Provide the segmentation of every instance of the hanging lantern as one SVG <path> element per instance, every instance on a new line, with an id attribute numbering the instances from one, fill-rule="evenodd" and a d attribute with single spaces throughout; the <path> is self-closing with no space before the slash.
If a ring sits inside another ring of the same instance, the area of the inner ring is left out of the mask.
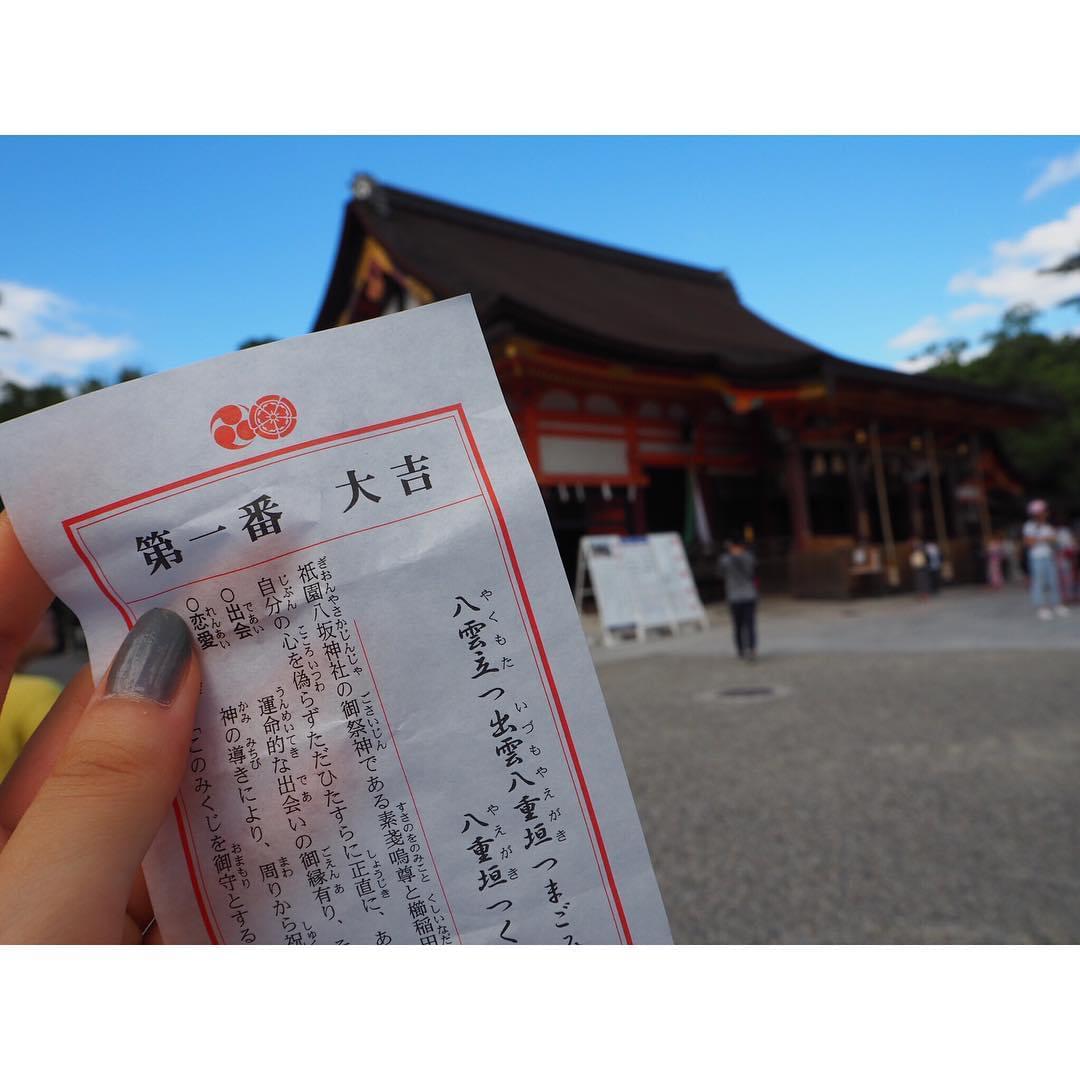
<path id="1" fill-rule="evenodd" d="M 847 470 L 847 463 L 844 455 L 840 453 L 833 453 L 831 461 L 831 470 L 834 475 L 844 475 Z"/>
<path id="2" fill-rule="evenodd" d="M 815 477 L 820 477 L 826 475 L 827 471 L 827 465 L 824 453 L 817 452 L 813 456 L 811 466 L 811 475 Z"/>

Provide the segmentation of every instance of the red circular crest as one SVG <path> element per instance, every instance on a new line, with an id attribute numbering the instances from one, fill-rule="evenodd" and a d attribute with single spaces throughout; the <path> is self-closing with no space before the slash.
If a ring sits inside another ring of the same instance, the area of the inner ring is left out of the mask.
<path id="1" fill-rule="evenodd" d="M 289 399 L 279 395 L 267 395 L 258 399 L 251 407 L 248 417 L 251 429 L 257 435 L 273 440 L 284 438 L 295 429 L 297 421 L 297 411 L 294 405 Z"/>
<path id="2" fill-rule="evenodd" d="M 211 418 L 211 432 L 214 439 L 219 445 L 227 449 L 240 449 L 252 441 L 256 435 L 245 417 L 243 408 L 235 404 L 229 404 L 218 409 Z"/>

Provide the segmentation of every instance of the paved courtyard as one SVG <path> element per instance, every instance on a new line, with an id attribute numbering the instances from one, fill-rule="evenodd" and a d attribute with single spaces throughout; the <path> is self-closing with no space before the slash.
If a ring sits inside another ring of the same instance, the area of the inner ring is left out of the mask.
<path id="1" fill-rule="evenodd" d="M 1023 593 L 955 589 L 928 603 L 906 596 L 849 603 L 764 601 L 760 621 L 762 659 L 752 666 L 733 659 L 725 611 L 710 610 L 715 626 L 706 633 L 593 650 L 677 943 L 1080 942 L 1080 608 L 1071 619 L 1037 622 Z"/>
<path id="2" fill-rule="evenodd" d="M 710 630 L 603 648 L 592 616 L 584 620 L 677 943 L 1080 942 L 1080 607 L 1071 618 L 1039 623 L 1021 590 L 952 589 L 928 603 L 906 596 L 841 603 L 765 599 L 759 621 L 761 660 L 751 665 L 734 660 L 726 609 L 710 608 Z M 40 660 L 32 667 L 65 680 L 84 658 L 74 654 Z"/>

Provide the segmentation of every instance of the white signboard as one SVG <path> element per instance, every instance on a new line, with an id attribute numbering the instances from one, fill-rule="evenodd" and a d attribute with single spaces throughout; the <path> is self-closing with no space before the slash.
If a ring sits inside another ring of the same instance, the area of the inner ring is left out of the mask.
<path id="1" fill-rule="evenodd" d="M 504 400 L 470 302 L 461 298 L 376 320 L 264 346 L 96 392 L 0 427 L 0 491 L 25 552 L 83 622 L 95 677 L 101 679 L 130 625 L 151 607 L 169 607 L 189 622 L 204 676 L 188 775 L 144 865 L 154 908 L 166 941 L 196 943 L 665 943 L 670 933 L 612 730 L 540 496 Z"/>
<path id="2" fill-rule="evenodd" d="M 669 606 L 676 622 L 700 622 L 707 618 L 689 564 L 681 537 L 676 532 L 650 534 L 650 544 Z"/>
<path id="3" fill-rule="evenodd" d="M 664 628 L 677 633 L 687 622 L 704 629 L 707 625 L 707 617 L 691 573 L 681 537 L 675 533 L 657 533 L 638 536 L 595 535 L 583 537 L 580 544 L 577 580 L 575 591 L 579 611 L 587 592 L 595 596 L 605 644 L 613 644 L 619 635 L 629 632 L 641 639 L 650 629 Z"/>

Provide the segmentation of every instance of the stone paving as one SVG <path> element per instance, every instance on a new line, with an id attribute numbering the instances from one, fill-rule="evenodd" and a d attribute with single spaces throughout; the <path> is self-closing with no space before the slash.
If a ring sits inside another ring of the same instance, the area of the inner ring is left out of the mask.
<path id="1" fill-rule="evenodd" d="M 926 603 L 905 596 L 843 604 L 765 600 L 761 616 L 762 658 L 754 665 L 733 659 L 725 611 L 717 608 L 710 632 L 593 650 L 677 943 L 1080 942 L 1080 609 L 1071 619 L 1037 622 L 1023 593 L 956 589 Z"/>
<path id="2" fill-rule="evenodd" d="M 839 603 L 766 598 L 760 614 L 761 659 L 753 665 L 734 660 L 726 609 L 710 607 L 711 629 L 603 648 L 594 616 L 584 620 L 677 943 L 1079 942 L 1080 930 L 1080 608 L 1071 618 L 1039 623 L 1021 590 L 951 589 L 927 602 L 904 596 Z M 34 668 L 65 680 L 84 658 L 74 654 L 37 661 Z"/>
<path id="3" fill-rule="evenodd" d="M 910 594 L 849 601 L 799 601 L 784 597 L 766 597 L 759 606 L 759 634 L 763 651 L 775 656 L 794 653 L 983 651 L 994 648 L 1008 650 L 1080 649 L 1080 606 L 1074 606 L 1070 617 L 1039 621 L 1025 591 L 1017 587 L 996 591 L 975 587 L 957 587 L 924 601 Z M 674 638 L 653 631 L 645 642 L 621 642 L 616 649 L 600 647 L 597 617 L 588 614 L 582 619 L 598 665 L 648 655 L 712 656 L 732 650 L 729 615 L 723 605 L 709 605 L 710 628 L 705 633 L 688 631 Z"/>

